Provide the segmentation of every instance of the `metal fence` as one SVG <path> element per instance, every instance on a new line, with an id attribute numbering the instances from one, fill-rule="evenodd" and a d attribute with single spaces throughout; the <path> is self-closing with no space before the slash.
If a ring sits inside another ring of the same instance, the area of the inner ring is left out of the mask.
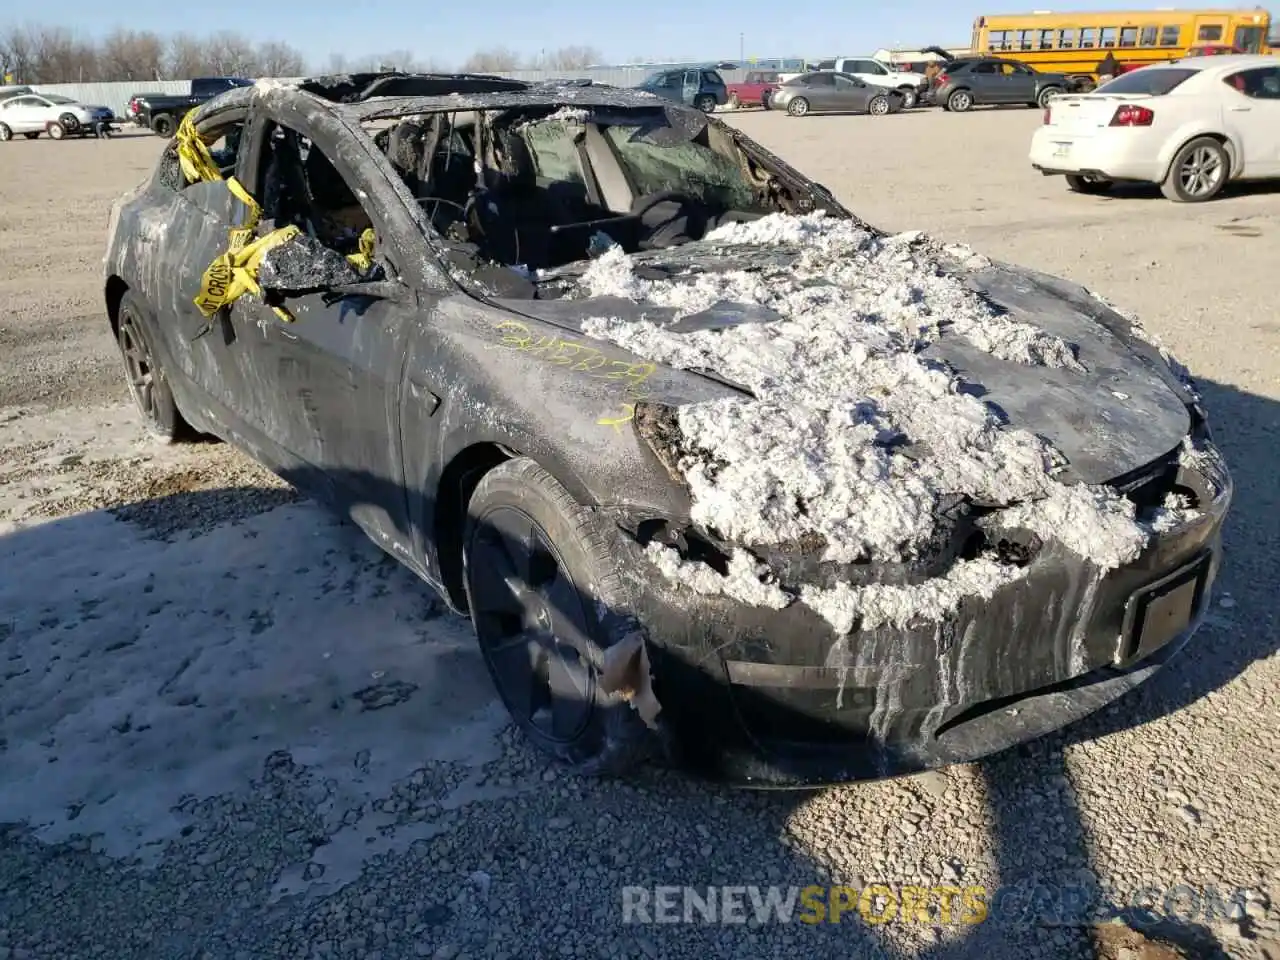
<path id="1" fill-rule="evenodd" d="M 66 96 L 84 103 L 109 107 L 119 116 L 123 117 L 129 97 L 144 92 L 180 95 L 190 93 L 190 81 L 167 80 L 53 84 L 31 84 L 36 91 Z M 635 86 L 658 68 L 654 67 L 630 68 L 590 68 L 574 70 L 518 70 L 503 72 L 504 76 L 527 81 L 538 81 L 556 78 L 572 79 L 587 78 L 597 83 L 623 87 Z M 719 70 L 727 83 L 741 82 L 746 76 L 746 70 Z"/>

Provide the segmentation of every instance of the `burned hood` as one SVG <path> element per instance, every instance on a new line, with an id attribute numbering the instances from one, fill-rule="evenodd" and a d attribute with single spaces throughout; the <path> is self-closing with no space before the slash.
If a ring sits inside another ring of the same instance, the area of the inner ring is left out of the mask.
<path id="1" fill-rule="evenodd" d="M 1040 436 L 1063 455 L 1062 478 L 1094 485 L 1118 478 L 1174 450 L 1191 428 L 1187 390 L 1158 350 L 1120 314 L 1079 286 L 1044 274 L 963 254 L 943 257 L 947 277 L 968 290 L 991 314 L 997 333 L 991 337 L 972 320 L 938 315 L 936 330 L 913 345 L 917 358 L 955 374 L 957 390 L 981 401 L 1002 424 Z M 774 278 L 786 276 L 800 287 L 820 291 L 832 278 L 803 275 L 804 252 L 790 245 L 726 245 L 704 242 L 625 258 L 632 286 L 591 286 L 591 264 L 577 264 L 544 274 L 540 280 L 547 299 L 501 301 L 509 309 L 573 331 L 599 336 L 603 330 L 645 329 L 675 336 L 764 324 L 785 326 L 785 316 L 766 294 Z M 676 365 L 752 391 L 739 372 L 713 365 L 714 363 Z M 687 300 L 668 295 L 664 304 L 638 295 L 647 283 L 690 291 Z M 697 293 L 721 285 L 736 293 L 730 281 L 754 296 L 717 298 Z M 882 278 L 855 275 L 840 277 L 841 285 L 883 285 Z M 886 343 L 899 331 L 883 331 Z M 753 277 L 765 290 L 742 280 Z M 908 283 L 906 296 L 917 296 Z"/>

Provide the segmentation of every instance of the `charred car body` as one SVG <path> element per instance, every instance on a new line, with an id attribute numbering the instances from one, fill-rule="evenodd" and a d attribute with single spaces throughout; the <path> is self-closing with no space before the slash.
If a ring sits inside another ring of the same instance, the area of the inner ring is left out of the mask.
<path id="1" fill-rule="evenodd" d="M 105 305 L 137 401 L 153 433 L 172 440 L 196 430 L 224 438 L 351 519 L 471 619 L 497 689 L 521 729 L 542 748 L 588 771 L 616 771 L 656 748 L 728 778 L 760 785 L 801 785 L 889 775 L 982 756 L 1052 730 L 1107 703 L 1157 670 L 1191 635 L 1207 604 L 1231 487 L 1190 381 L 1123 316 L 1066 282 L 880 233 L 856 220 L 823 188 L 718 119 L 632 90 L 544 85 L 478 76 L 358 75 L 230 92 L 200 107 L 147 181 L 115 207 L 106 262 Z M 917 302 L 931 303 L 936 318 L 913 330 Z M 1001 480 L 1020 463 L 1025 483 Z"/>

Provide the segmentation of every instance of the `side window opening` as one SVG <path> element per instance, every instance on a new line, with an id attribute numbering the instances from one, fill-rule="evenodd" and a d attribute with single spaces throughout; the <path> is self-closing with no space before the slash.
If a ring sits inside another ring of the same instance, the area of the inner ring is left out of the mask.
<path id="1" fill-rule="evenodd" d="M 235 174 L 244 128 L 244 119 L 239 119 L 203 131 L 212 158 L 225 180 Z M 182 172 L 176 141 L 168 144 L 163 153 L 159 169 L 159 182 L 167 188 L 181 192 L 201 181 L 192 181 Z"/>
<path id="2" fill-rule="evenodd" d="M 364 279 L 377 279 L 383 271 L 370 249 L 374 223 L 353 189 L 322 149 L 300 132 L 278 124 L 268 129 L 262 164 L 260 199 L 264 218 L 272 229 L 293 226 L 320 246 L 342 258 L 368 256 Z"/>

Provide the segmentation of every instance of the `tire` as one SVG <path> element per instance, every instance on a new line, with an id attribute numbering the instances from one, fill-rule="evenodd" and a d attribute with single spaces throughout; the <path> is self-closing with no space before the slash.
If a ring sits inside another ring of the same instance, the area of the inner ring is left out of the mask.
<path id="1" fill-rule="evenodd" d="M 716 98 L 710 95 L 704 94 L 694 98 L 693 104 L 695 108 L 700 110 L 705 113 L 712 113 L 716 107 Z"/>
<path id="2" fill-rule="evenodd" d="M 131 290 L 125 292 L 117 312 L 117 345 L 120 351 L 129 390 L 149 432 L 163 443 L 174 443 L 194 439 L 197 435 L 179 411 L 165 373 L 155 355 L 144 320 L 150 313 L 141 297 Z"/>
<path id="3" fill-rule="evenodd" d="M 11 140 L 13 136 L 13 132 L 11 128 L 0 122 L 0 142 L 6 142 Z M 28 138 L 30 138 L 30 134 L 27 134 Z"/>
<path id="4" fill-rule="evenodd" d="M 1091 179 L 1078 175 L 1066 175 L 1066 179 L 1069 190 L 1082 194 L 1099 195 L 1109 192 L 1114 185 L 1114 181 L 1106 180 Z"/>
<path id="5" fill-rule="evenodd" d="M 40 134 L 37 130 L 36 132 L 28 132 L 23 134 L 24 137 L 29 140 L 34 140 L 39 138 Z"/>
<path id="6" fill-rule="evenodd" d="M 1217 140 L 1211 137 L 1198 137 L 1183 145 L 1176 153 L 1161 187 L 1163 195 L 1173 202 L 1203 202 L 1214 198 L 1220 193 L 1229 178 L 1230 170 L 1230 159 L 1224 146 Z"/>
<path id="7" fill-rule="evenodd" d="M 551 475 L 530 458 L 517 458 L 501 464 L 483 476 L 468 504 L 463 563 L 466 596 L 481 653 L 499 695 L 520 731 L 540 750 L 586 775 L 617 775 L 641 761 L 652 741 L 640 716 L 621 695 L 601 691 L 599 681 L 608 635 L 599 612 L 618 607 L 624 592 L 619 561 L 602 532 L 606 528 Z"/>
<path id="8" fill-rule="evenodd" d="M 176 123 L 171 115 L 162 113 L 153 117 L 150 126 L 151 130 L 157 135 L 166 139 L 172 137 L 176 129 Z"/>
<path id="9" fill-rule="evenodd" d="M 1036 103 L 1031 106 L 1037 106 L 1042 109 L 1047 108 L 1051 99 L 1056 96 L 1060 95 L 1063 91 L 1057 87 L 1047 87 L 1038 94 Z"/>
<path id="10" fill-rule="evenodd" d="M 888 115 L 891 111 L 891 107 L 888 96 L 881 94 L 877 94 L 871 98 L 867 105 L 867 111 L 870 115 L 877 116 L 883 116 Z"/>
<path id="11" fill-rule="evenodd" d="M 51 139 L 56 140 L 63 140 L 67 135 L 67 131 L 60 121 L 53 121 L 48 124 L 47 131 Z"/>
<path id="12" fill-rule="evenodd" d="M 919 99 L 917 91 L 909 87 L 902 87 L 898 88 L 903 97 L 902 111 L 911 109 L 917 105 Z"/>
<path id="13" fill-rule="evenodd" d="M 946 103 L 948 109 L 953 112 L 965 112 L 971 109 L 974 103 L 973 96 L 971 92 L 965 89 L 960 89 L 952 92 L 949 96 Z"/>
<path id="14" fill-rule="evenodd" d="M 78 132 L 81 126 L 80 122 L 73 114 L 65 113 L 59 117 L 59 122 L 67 132 L 73 134 Z"/>
<path id="15" fill-rule="evenodd" d="M 808 114 L 809 110 L 809 102 L 804 97 L 797 97 L 788 102 L 786 112 L 793 117 L 802 117 Z"/>

